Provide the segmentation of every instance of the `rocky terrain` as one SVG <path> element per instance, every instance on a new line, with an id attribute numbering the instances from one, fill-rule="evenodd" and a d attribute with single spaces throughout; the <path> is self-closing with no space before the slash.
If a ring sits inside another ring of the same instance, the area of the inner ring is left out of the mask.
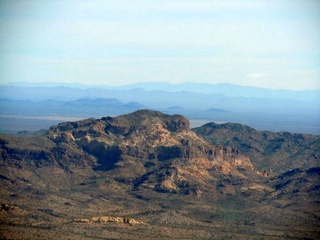
<path id="1" fill-rule="evenodd" d="M 320 210 L 319 205 L 319 136 L 284 133 L 260 132 L 248 127 L 236 124 L 219 125 L 211 123 L 190 131 L 188 119 L 180 115 L 167 115 L 156 111 L 140 110 L 133 113 L 119 116 L 62 123 L 52 127 L 44 134 L 0 135 L 1 157 L 0 175 L 1 189 L 0 235 L 2 239 L 174 239 L 319 239 Z"/>
<path id="2" fill-rule="evenodd" d="M 218 124 L 214 123 L 209 123 L 192 130 L 213 144 L 225 146 L 231 146 L 237 149 L 250 158 L 255 168 L 261 170 L 266 170 L 271 169 L 278 174 L 286 171 L 290 169 L 301 168 L 307 168 L 319 166 L 320 136 L 305 134 L 295 134 L 287 132 L 281 132 L 259 131 L 244 125 L 233 123 Z"/>

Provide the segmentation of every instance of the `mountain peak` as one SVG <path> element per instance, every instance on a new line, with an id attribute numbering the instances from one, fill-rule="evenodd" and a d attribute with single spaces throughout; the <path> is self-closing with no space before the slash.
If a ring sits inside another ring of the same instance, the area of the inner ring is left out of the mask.
<path id="1" fill-rule="evenodd" d="M 221 148 L 207 142 L 189 129 L 189 120 L 181 115 L 168 115 L 157 111 L 147 110 L 140 110 L 129 114 L 127 114 L 116 117 L 105 117 L 98 120 L 94 119 L 60 124 L 50 129 L 48 137 L 57 143 L 74 143 L 79 147 L 89 154 L 95 156 L 98 160 L 97 169 L 106 170 L 115 170 L 123 172 L 123 178 L 130 181 L 138 178 L 143 174 L 148 174 L 148 166 L 162 166 L 166 168 L 174 168 L 181 169 L 185 162 L 189 165 L 194 165 L 194 169 L 200 167 L 206 169 L 216 169 L 219 173 L 227 174 L 241 166 L 245 168 L 253 170 L 253 166 L 248 158 L 242 155 L 233 148 Z M 201 174 L 207 174 L 205 169 Z M 190 172 L 189 177 L 195 174 Z M 181 172 L 189 172 L 189 169 Z M 130 172 L 126 171 L 131 168 Z"/>
<path id="2" fill-rule="evenodd" d="M 185 117 L 181 115 L 176 114 L 174 115 L 165 114 L 158 111 L 144 109 L 135 112 L 123 115 L 120 116 L 115 118 L 116 120 L 121 121 L 125 121 L 131 125 L 132 126 L 139 126 L 149 124 L 154 122 L 155 121 L 159 121 L 163 123 L 165 128 L 166 128 L 170 131 L 175 132 L 180 132 L 184 131 L 189 130 L 190 124 L 189 120 Z"/>

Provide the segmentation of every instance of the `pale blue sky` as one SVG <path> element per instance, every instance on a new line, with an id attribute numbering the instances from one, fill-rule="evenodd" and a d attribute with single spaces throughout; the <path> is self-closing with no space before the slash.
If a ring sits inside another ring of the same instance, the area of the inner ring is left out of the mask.
<path id="1" fill-rule="evenodd" d="M 229 83 L 279 89 L 320 89 L 320 1 L 316 0 L 207 0 L 157 0 L 153 1 L 147 0 L 89 0 L 53 0 L 0 0 L 0 83 L 17 82 L 61 82 L 89 84 L 120 85 L 142 82 L 162 82 L 179 83 L 184 82 Z"/>

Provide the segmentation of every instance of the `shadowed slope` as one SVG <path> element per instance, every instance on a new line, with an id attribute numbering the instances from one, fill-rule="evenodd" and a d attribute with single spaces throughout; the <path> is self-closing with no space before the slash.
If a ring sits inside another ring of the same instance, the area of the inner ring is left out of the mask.
<path id="1" fill-rule="evenodd" d="M 277 173 L 279 173 L 296 168 L 308 168 L 318 166 L 320 165 L 320 137 L 306 134 L 294 134 L 287 132 L 258 131 L 254 129 L 240 124 L 230 123 L 223 124 L 209 123 L 193 129 L 194 132 L 203 137 L 208 141 L 214 144 L 220 144 L 224 146 L 232 146 L 239 150 L 250 158 L 255 168 L 262 171 L 270 169 Z"/>
<path id="2" fill-rule="evenodd" d="M 75 122 L 67 122 L 51 127 L 47 133 L 41 136 L 0 135 L 1 157 L 0 165 L 1 201 L 4 207 L 0 214 L 0 236 L 6 238 L 20 239 L 21 237 L 37 239 L 54 239 L 67 237 L 71 239 L 116 238 L 155 239 L 159 237 L 168 238 L 183 238 L 220 239 L 224 237 L 234 239 L 284 239 L 288 237 L 299 238 L 317 238 L 319 222 L 319 205 L 317 201 L 319 176 L 317 168 L 294 170 L 277 175 L 264 173 L 256 169 L 263 168 L 255 158 L 254 165 L 249 158 L 234 147 L 211 143 L 190 130 L 188 118 L 178 115 L 169 115 L 147 110 L 141 110 L 130 114 L 99 119 L 88 119 Z M 236 130 L 244 135 L 255 130 L 235 124 Z"/>

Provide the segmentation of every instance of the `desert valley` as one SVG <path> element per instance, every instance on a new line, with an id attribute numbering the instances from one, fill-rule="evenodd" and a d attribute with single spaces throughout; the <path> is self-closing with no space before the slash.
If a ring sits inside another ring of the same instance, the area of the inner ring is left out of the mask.
<path id="1" fill-rule="evenodd" d="M 319 170 L 320 136 L 282 132 L 259 131 L 243 125 L 230 123 L 220 124 L 210 123 L 191 129 L 187 118 L 180 115 L 171 115 L 149 110 L 140 110 L 135 112 L 114 117 L 95 118 L 58 124 L 44 131 L 34 133 L 2 134 L 0 138 L 1 150 L 0 172 L 1 190 L 0 235 L 2 239 L 319 239 L 320 210 L 319 205 Z"/>

